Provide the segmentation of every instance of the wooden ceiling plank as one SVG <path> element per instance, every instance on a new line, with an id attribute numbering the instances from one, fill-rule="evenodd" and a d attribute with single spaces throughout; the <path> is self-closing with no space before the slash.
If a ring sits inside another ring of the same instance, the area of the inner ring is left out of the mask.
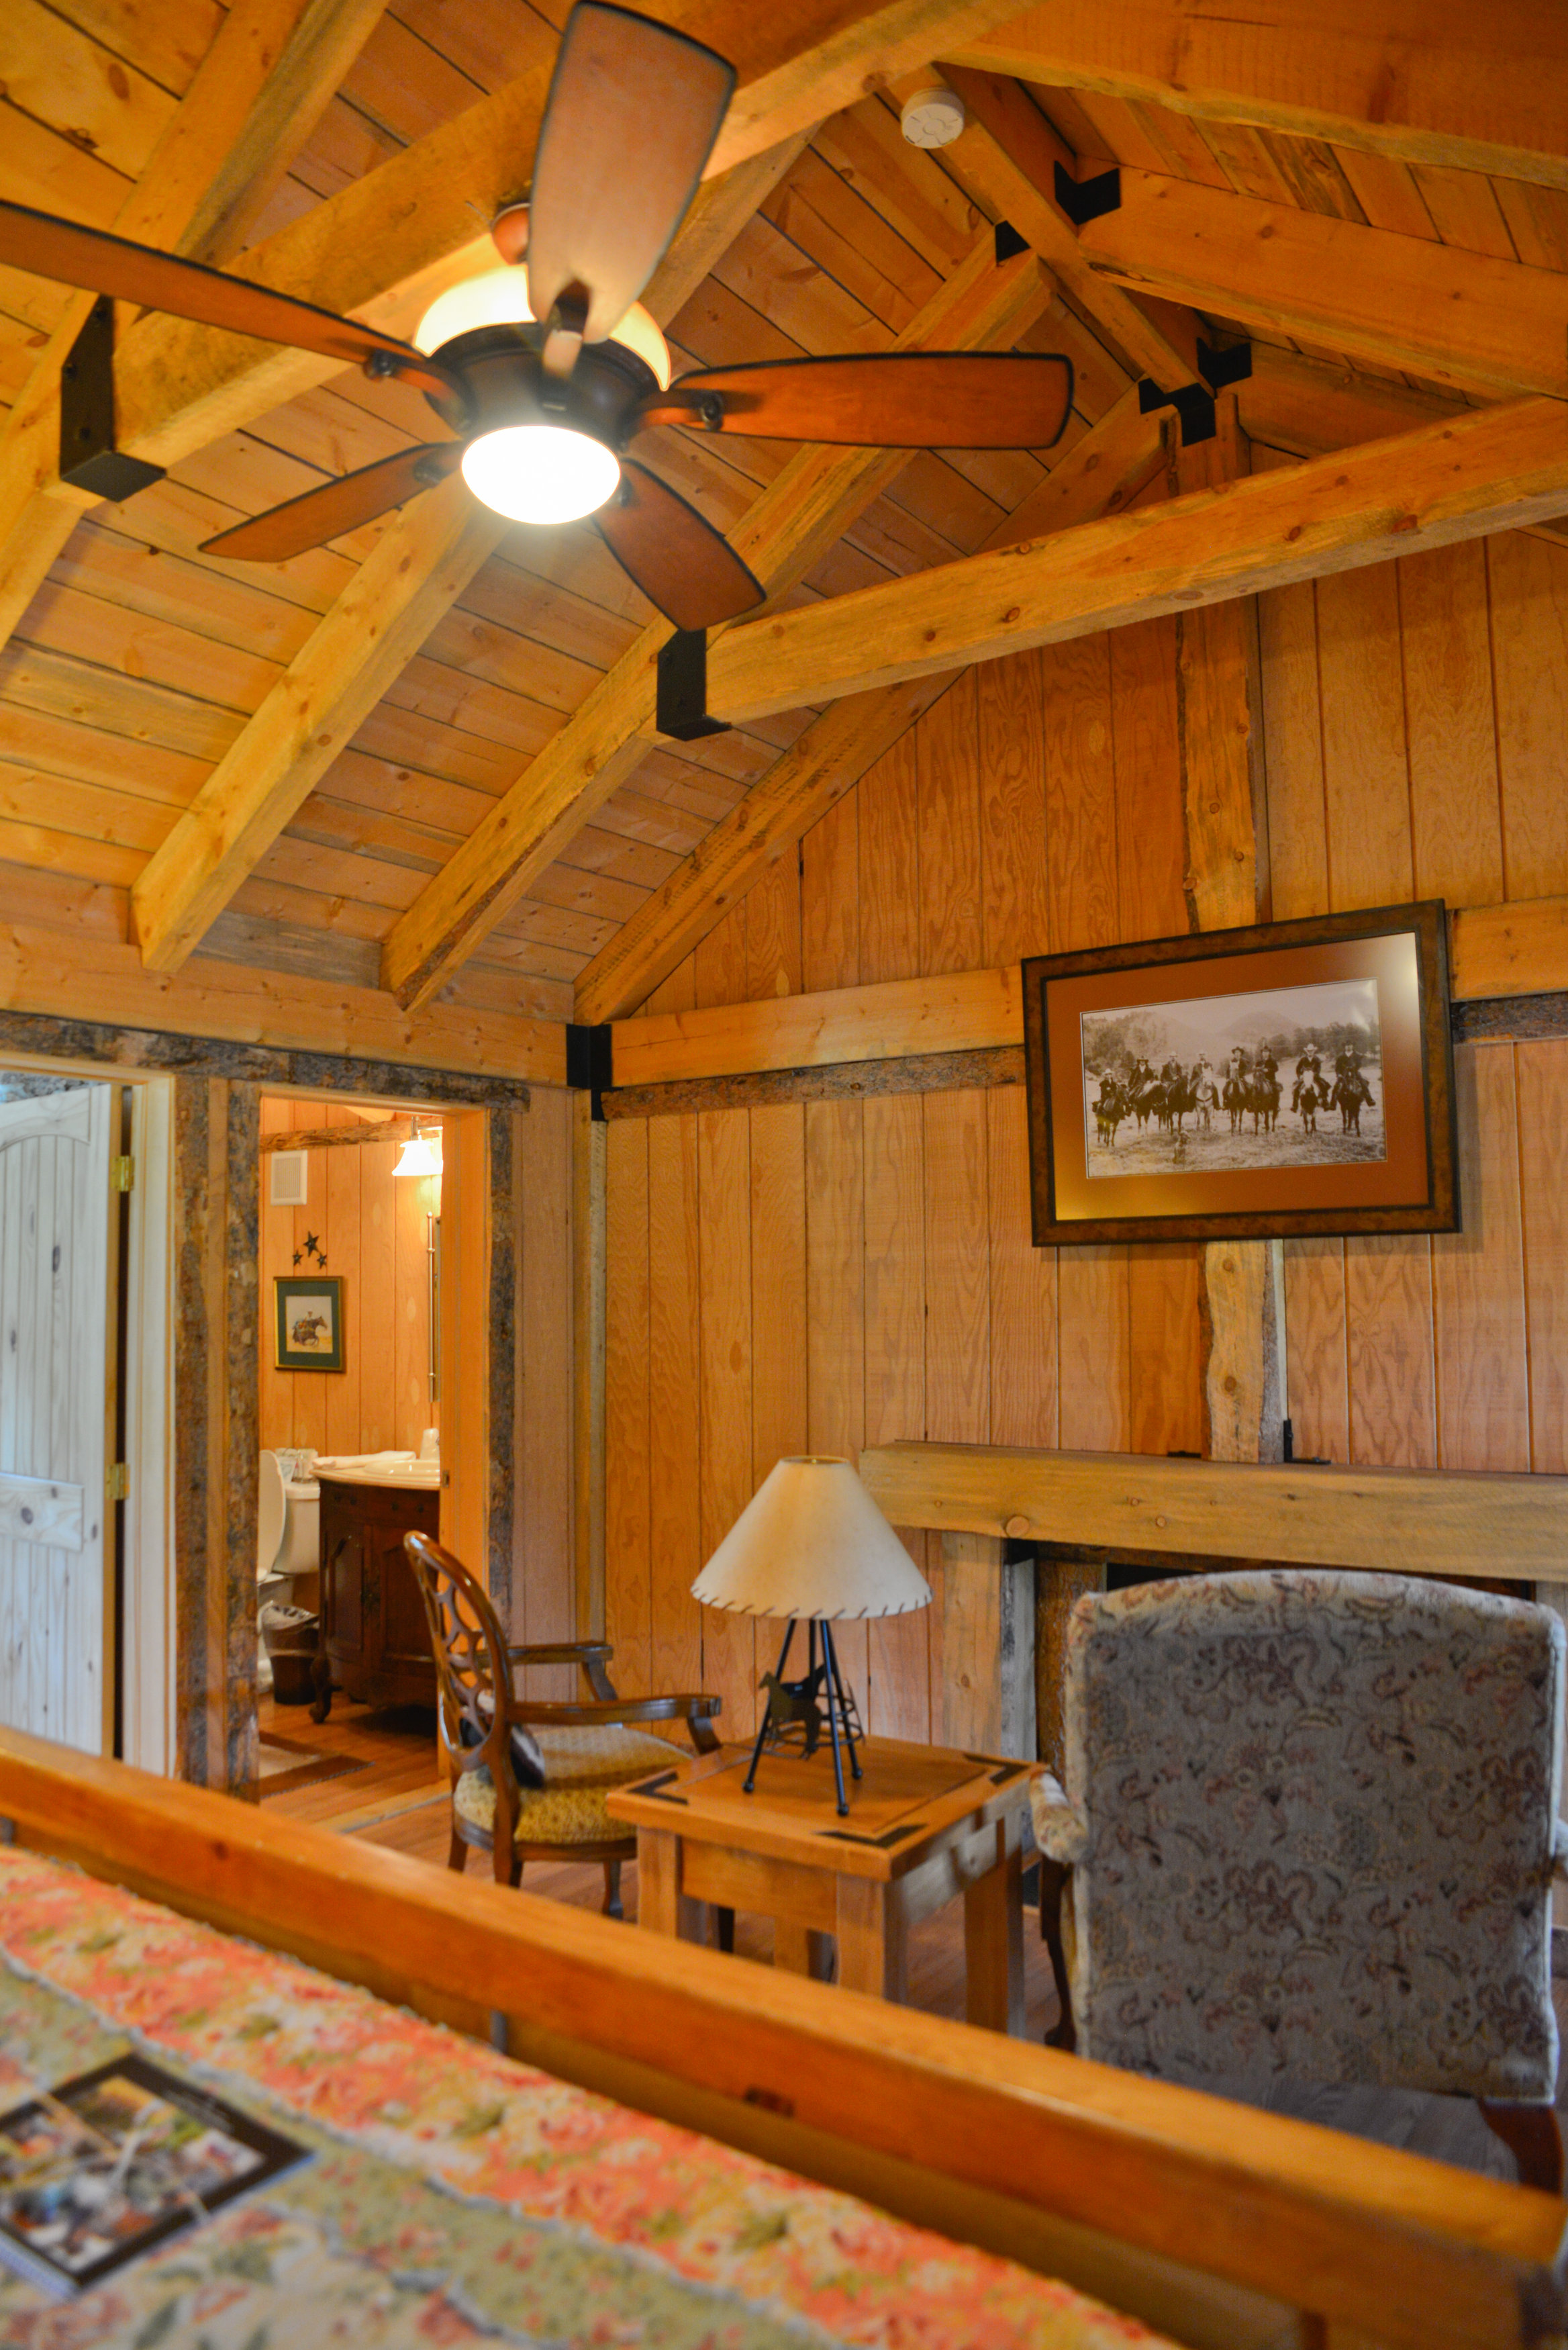
<path id="1" fill-rule="evenodd" d="M 794 852 L 801 838 L 949 687 L 949 674 L 848 698 L 827 710 L 603 949 L 578 982 L 576 1019 L 587 1024 L 628 1017 L 745 894 L 772 860 Z M 1169 461 L 1162 419 L 1140 414 L 1136 388 L 1130 388 L 1099 425 L 1066 453 L 1024 505 L 997 524 L 989 545 L 1009 546 L 1121 508 Z"/>
<path id="2" fill-rule="evenodd" d="M 68 138 L 74 144 L 134 180 L 140 174 L 178 104 L 173 95 L 132 64 L 123 62 L 37 0 L 7 0 L 0 37 L 0 79 L 13 106 Z"/>
<path id="3" fill-rule="evenodd" d="M 1118 99 L 1366 149 L 1412 162 L 1481 171 L 1568 189 L 1568 16 L 1536 0 L 1493 0 L 1482 10 L 1463 0 L 1251 0 L 1244 10 L 1204 0 L 1131 0 L 1113 9 L 1099 0 L 1054 0 L 1022 13 L 999 31 L 942 52 L 960 63 Z"/>
<path id="4" fill-rule="evenodd" d="M 655 739 L 656 660 L 671 630 L 662 620 L 644 630 L 557 737 L 522 775 L 389 940 L 382 983 L 411 1002 L 427 1000 L 470 954 L 598 806 L 628 779 Z M 732 543 L 774 598 L 794 587 L 906 461 L 906 452 L 802 449 L 731 534 Z M 987 235 L 896 342 L 895 348 L 1005 348 L 1049 298 L 1050 281 L 1031 252 L 995 266 L 992 240 Z"/>
<path id="5" fill-rule="evenodd" d="M 178 971 L 206 927 L 265 851 L 502 535 L 504 521 L 474 503 L 459 475 L 400 514 L 371 557 L 277 681 L 162 848 L 150 861 L 132 893 L 135 935 L 150 971 Z"/>
<path id="6" fill-rule="evenodd" d="M 708 709 L 722 720 L 742 720 L 809 699 L 815 703 L 1081 635 L 1568 514 L 1568 406 L 1536 398 L 1465 413 L 1401 436 L 1174 500 L 1157 508 L 1082 526 L 1024 548 L 981 556 L 838 600 L 736 626 L 710 648 Z"/>
<path id="7" fill-rule="evenodd" d="M 468 614 L 452 619 L 451 608 L 509 534 L 509 522 L 476 503 L 459 475 L 396 515 L 370 556 L 296 653 L 136 884 L 131 900 L 134 932 L 150 969 L 177 970 L 249 874 L 255 870 L 334 761 L 385 696 L 417 694 L 432 674 L 453 714 L 485 712 L 492 725 L 511 733 L 535 703 L 509 683 L 497 691 L 472 671 L 489 666 L 504 681 L 522 660 L 531 686 L 553 681 L 574 702 L 588 690 L 589 668 Z M 732 238 L 797 153 L 804 140 L 794 139 L 743 163 L 707 191 L 661 265 L 656 300 L 682 303 L 728 233 Z M 420 651 L 450 625 L 450 650 L 464 663 L 441 677 L 439 662 Z"/>
<path id="8" fill-rule="evenodd" d="M 176 111 L 167 120 L 140 179 L 112 219 L 117 234 L 178 252 L 193 237 L 203 257 L 223 258 L 225 235 L 241 232 L 251 217 L 252 197 L 265 195 L 310 130 L 321 109 L 312 97 L 308 75 L 336 69 L 366 37 L 386 0 L 234 0 Z M 82 513 L 99 502 L 58 480 L 59 371 L 95 301 L 91 293 L 72 293 L 0 435 L 0 644 L 8 639 Z"/>
<path id="9" fill-rule="evenodd" d="M 1178 322 L 1175 336 L 1118 288 L 1110 298 L 1083 250 L 1078 231 L 1056 204 L 1053 192 L 1056 164 L 1075 179 L 1076 161 L 1020 83 L 1000 76 L 953 68 L 948 75 L 970 115 L 969 128 L 942 153 L 946 167 L 966 192 L 1029 242 L 1059 281 L 1065 294 L 1090 315 L 1136 375 L 1146 375 L 1168 390 L 1196 380 L 1196 321 Z"/>
<path id="10" fill-rule="evenodd" d="M 1445 383 L 1490 393 L 1540 392 L 1568 398 L 1568 278 L 1557 273 L 1142 172 L 1123 171 L 1121 207 L 1086 224 L 1080 237 L 1085 259 L 1122 284 L 1189 301 L 1203 309 Z"/>

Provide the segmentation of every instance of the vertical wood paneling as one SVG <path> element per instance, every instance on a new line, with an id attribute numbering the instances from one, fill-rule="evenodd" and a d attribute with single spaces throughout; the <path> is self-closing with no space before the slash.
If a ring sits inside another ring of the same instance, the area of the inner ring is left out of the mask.
<path id="1" fill-rule="evenodd" d="M 985 1096 L 972 1091 L 923 1097 L 926 1301 L 926 1434 L 931 1440 L 970 1443 L 988 1441 L 991 1418 L 989 1259 L 985 1230 L 987 1193 Z M 928 1574 L 938 1603 L 925 1612 L 930 1651 L 933 1738 L 941 1735 L 936 1692 L 944 1686 L 945 1671 L 941 1645 L 944 1566 L 934 1541 L 929 1548 Z"/>
<path id="2" fill-rule="evenodd" d="M 293 1375 L 275 1368 L 273 1275 L 292 1270 L 293 1210 L 270 1204 L 267 1159 L 264 1156 L 260 1174 L 258 1223 L 261 1238 L 261 1305 L 259 1343 L 258 1415 L 261 1450 L 293 1446 Z M 265 1097 L 259 1105 L 262 1135 L 285 1129 L 292 1119 L 289 1104 Z"/>
<path id="3" fill-rule="evenodd" d="M 1029 653 L 986 664 L 975 672 L 982 875 L 981 960 L 992 968 L 1048 951 L 1050 934 L 1046 858 L 1044 729 L 1042 671 L 1038 653 Z"/>
<path id="4" fill-rule="evenodd" d="M 758 1107 L 750 1112 L 753 1398 L 753 1485 L 760 1485 L 780 1457 L 802 1452 L 808 1447 L 808 1285 L 805 1104 L 785 1103 Z"/>
<path id="5" fill-rule="evenodd" d="M 1475 540 L 1407 558 L 1398 566 L 1408 745 L 1416 896 L 1442 898 L 1453 905 L 1492 903 L 1503 896 L 1502 856 L 1484 543 Z"/>
<path id="6" fill-rule="evenodd" d="M 801 845 L 802 988 L 807 993 L 854 986 L 860 981 L 858 796 L 853 790 L 843 796 L 805 835 Z"/>
<path id="7" fill-rule="evenodd" d="M 698 1154 L 696 1117 L 655 1118 L 648 1124 L 649 1485 L 649 1532 L 651 1635 L 650 1678 L 654 1690 L 695 1690 L 702 1686 L 701 1612 L 690 1588 L 702 1563 L 700 1477 L 701 1429 L 699 1314 Z"/>
<path id="8" fill-rule="evenodd" d="M 572 1248 L 571 1243 L 572 1097 L 565 1088 L 535 1087 L 526 1116 L 519 1122 L 516 1170 L 521 1413 L 517 1456 L 519 1487 L 514 1521 L 513 1614 L 514 1636 L 534 1642 L 553 1643 L 577 1638 L 573 1531 Z M 571 1698 L 580 1692 L 580 1679 L 572 1668 L 532 1673 L 527 1686 L 538 1697 Z"/>
<path id="9" fill-rule="evenodd" d="M 919 970 L 921 909 L 917 819 L 916 733 L 913 729 L 877 761 L 857 787 L 858 813 L 860 980 L 871 983 L 915 975 Z"/>
<path id="10" fill-rule="evenodd" d="M 306 1245 L 312 1235 L 326 1255 L 330 1272 L 331 1226 L 323 1153 L 312 1153 L 308 1182 L 309 1204 L 293 1211 L 294 1224 L 293 1245 L 288 1270 L 302 1275 L 317 1269 L 317 1261 Z M 327 1373 L 295 1372 L 288 1374 L 294 1384 L 294 1443 L 322 1452 L 327 1451 Z"/>
<path id="11" fill-rule="evenodd" d="M 981 825 L 975 672 L 971 670 L 920 719 L 915 729 L 918 788 L 918 828 L 920 888 L 919 969 L 926 973 L 978 969 L 984 956 L 981 912 Z"/>
<path id="12" fill-rule="evenodd" d="M 615 1120 L 607 1131 L 606 1468 L 606 1627 L 613 1648 L 616 1686 L 623 1694 L 651 1694 L 652 1604 L 649 1547 L 650 1460 L 649 1386 L 649 1125 L 642 1121 Z"/>
<path id="13" fill-rule="evenodd" d="M 744 901 L 746 974 L 744 993 L 747 1000 L 763 1001 L 801 992 L 802 983 L 801 899 L 797 856 L 793 851 L 773 860 L 749 891 Z"/>
<path id="14" fill-rule="evenodd" d="M 418 1451 L 423 1428 L 430 1424 L 427 1219 L 430 1185 L 424 1179 L 402 1178 L 394 1184 L 396 1245 L 395 1402 L 393 1443 L 398 1449 Z"/>
<path id="15" fill-rule="evenodd" d="M 1059 1440 L 1057 1366 L 1057 1251 L 1034 1248 L 1032 1242 L 1025 1099 L 1022 1087 L 995 1088 L 987 1097 L 987 1221 L 990 1253 L 991 1441 L 1000 1444 L 1054 1447 Z"/>
<path id="16" fill-rule="evenodd" d="M 858 1460 L 865 1431 L 865 1233 L 862 1110 L 858 1101 L 826 1101 L 804 1104 L 805 1246 L 804 1349 L 808 1405 L 805 1441 L 810 1451 Z M 839 1659 L 867 1719 L 870 1694 L 870 1656 L 867 1627 L 846 1622 L 835 1632 Z"/>
<path id="17" fill-rule="evenodd" d="M 1397 567 L 1385 565 L 1324 577 L 1316 582 L 1329 884 L 1334 910 L 1409 900 L 1414 888 Z"/>
<path id="18" fill-rule="evenodd" d="M 1515 1049 L 1526 1309 L 1528 1327 L 1532 1469 L 1547 1473 L 1568 1473 L 1568 1041 L 1522 1043 Z"/>
<path id="19" fill-rule="evenodd" d="M 1161 619 L 1115 631 L 1109 640 L 1118 876 L 1119 935 L 1128 939 L 1169 937 L 1189 928 L 1183 884 L 1184 853 L 1177 693 L 1176 621 Z"/>
<path id="20" fill-rule="evenodd" d="M 1531 1461 L 1517 1111 L 1512 1046 L 1504 1045 L 1462 1047 L 1455 1054 L 1463 1232 L 1434 1237 L 1431 1243 L 1439 1461 L 1448 1469 L 1527 1471 Z"/>
<path id="21" fill-rule="evenodd" d="M 1351 1459 L 1357 1463 L 1428 1468 L 1437 1461 L 1430 1243 L 1424 1236 L 1353 1237 L 1345 1243 L 1345 1290 L 1351 1402 L 1350 1423 Z"/>
<path id="22" fill-rule="evenodd" d="M 693 992 L 696 1005 L 700 1007 L 745 1001 L 747 972 L 746 952 L 746 909 L 744 901 L 735 907 L 693 951 Z"/>
<path id="23" fill-rule="evenodd" d="M 1349 1459 L 1349 1416 L 1345 1243 L 1337 1238 L 1287 1241 L 1283 1247 L 1287 1336 L 1285 1409 L 1292 1421 L 1294 1454 L 1300 1459 L 1321 1458 L 1344 1462 Z"/>
<path id="24" fill-rule="evenodd" d="M 1110 706 L 1109 638 L 1091 637 L 1044 650 L 1042 662 L 1045 755 L 1051 951 L 1059 952 L 1112 942 L 1119 933 L 1115 761 Z"/>
<path id="25" fill-rule="evenodd" d="M 1568 741 L 1568 552 L 1514 532 L 1487 541 L 1506 895 L 1514 899 L 1559 894 L 1568 886 L 1568 795 L 1563 785 L 1563 743 Z"/>
<path id="26" fill-rule="evenodd" d="M 1258 598 L 1261 685 L 1273 919 L 1298 920 L 1330 905 L 1317 636 L 1315 583 L 1303 582 Z"/>
<path id="27" fill-rule="evenodd" d="M 389 1142 L 357 1146 L 364 1163 L 360 1171 L 361 1210 L 359 1242 L 360 1283 L 361 1414 L 358 1450 L 378 1451 L 391 1448 L 396 1439 L 391 1372 L 395 1350 L 396 1295 L 395 1167 L 400 1146 Z"/>
<path id="28" fill-rule="evenodd" d="M 913 1096 L 876 1096 L 864 1104 L 865 1325 L 865 1443 L 873 1444 L 923 1439 L 926 1434 L 925 1353 L 926 1319 L 923 1122 L 920 1099 Z M 871 1682 L 869 1727 L 874 1732 L 925 1740 L 931 1734 L 929 1636 L 923 1615 L 882 1619 L 870 1625 Z M 927 1538 L 920 1533 L 904 1535 L 918 1565 L 927 1566 Z"/>
<path id="29" fill-rule="evenodd" d="M 365 1369 L 362 1338 L 363 1287 L 360 1260 L 361 1199 L 360 1187 L 362 1148 L 348 1146 L 316 1153 L 313 1170 L 325 1178 L 327 1220 L 332 1237 L 329 1272 L 343 1278 L 342 1306 L 345 1371 L 324 1379 L 327 1449 L 336 1453 L 361 1451 L 361 1388 Z M 378 1374 L 371 1366 L 372 1382 Z"/>
<path id="30" fill-rule="evenodd" d="M 751 1201 L 748 1111 L 738 1109 L 701 1113 L 698 1118 L 699 1295 L 701 1382 L 700 1493 L 701 1556 L 710 1556 L 753 1495 L 753 1374 Z M 746 1737 L 755 1729 L 755 1662 L 753 1618 L 709 1608 L 702 1611 L 702 1686 L 722 1697 L 728 1733 Z"/>

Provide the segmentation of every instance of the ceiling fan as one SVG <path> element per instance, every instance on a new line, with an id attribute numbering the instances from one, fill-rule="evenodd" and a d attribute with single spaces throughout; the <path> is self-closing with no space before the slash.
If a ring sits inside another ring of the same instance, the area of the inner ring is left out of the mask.
<path id="1" fill-rule="evenodd" d="M 553 524 L 592 515 L 609 547 L 641 590 L 680 629 L 699 629 L 736 617 L 764 600 L 764 589 L 717 530 L 627 449 L 640 432 L 660 426 L 806 442 L 889 447 L 1046 448 L 1059 437 L 1070 410 L 1074 370 L 1065 357 L 930 352 L 809 358 L 693 369 L 671 382 L 670 354 L 656 322 L 638 302 L 692 201 L 735 87 L 733 68 L 701 43 L 603 0 L 577 0 L 562 37 L 540 131 L 529 201 L 504 208 L 492 229 L 502 265 L 446 291 L 424 316 L 410 344 L 269 288 L 62 219 L 0 201 L 0 262 L 109 296 L 333 358 L 418 387 L 453 438 L 411 448 L 324 484 L 208 539 L 201 551 L 278 563 L 364 525 L 461 469 L 471 490 L 495 511 L 515 519 Z"/>

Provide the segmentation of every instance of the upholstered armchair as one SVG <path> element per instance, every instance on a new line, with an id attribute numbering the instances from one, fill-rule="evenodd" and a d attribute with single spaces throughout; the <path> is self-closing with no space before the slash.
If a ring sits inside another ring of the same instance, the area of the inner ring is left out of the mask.
<path id="1" fill-rule="evenodd" d="M 1560 1822 L 1564 1630 L 1555 1615 L 1536 1606 L 1412 1577 L 1277 1569 L 1183 1578 L 1079 1601 L 1068 1632 L 1063 1786 L 1047 1774 L 1035 1784 L 1034 1825 L 1042 1855 L 1042 1923 L 1056 1971 L 1064 2019 L 1052 2039 L 1101 2062 L 1303 2111 L 1278 2094 L 1282 2084 L 1353 2085 L 1472 2096 L 1532 2183 L 1559 2187 L 1563 2156 L 1552 2109 L 1559 2043 L 1551 1995 L 1550 1887 L 1566 1847 Z"/>
<path id="2" fill-rule="evenodd" d="M 462 1871 L 470 1847 L 490 1852 L 496 1880 L 516 1887 L 528 1858 L 597 1862 L 605 1868 L 605 1914 L 620 1917 L 619 1869 L 636 1852 L 636 1835 L 609 1817 L 604 1798 L 611 1789 L 670 1765 L 675 1749 L 635 1725 L 658 1721 L 683 1721 L 698 1752 L 713 1752 L 720 1742 L 711 1724 L 722 1707 L 718 1697 L 693 1694 L 619 1700 L 607 1674 L 611 1648 L 594 1642 L 519 1646 L 506 1642 L 486 1591 L 455 1556 L 428 1536 L 411 1533 L 403 1544 L 425 1603 L 438 1678 L 441 1744 L 453 1779 L 449 1867 Z M 514 1691 L 515 1668 L 569 1663 L 578 1666 L 591 1695 L 580 1702 L 524 1701 Z M 732 1934 L 732 1914 L 719 1920 L 722 1942 Z"/>

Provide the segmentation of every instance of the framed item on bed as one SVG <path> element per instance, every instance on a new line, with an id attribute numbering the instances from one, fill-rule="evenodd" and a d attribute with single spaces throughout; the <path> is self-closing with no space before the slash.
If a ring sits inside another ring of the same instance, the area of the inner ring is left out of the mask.
<path id="1" fill-rule="evenodd" d="M 1022 969 L 1034 1244 L 1456 1230 L 1459 1223 L 1446 915 L 1439 900 L 1028 960 Z"/>
<path id="2" fill-rule="evenodd" d="M 281 1369 L 343 1372 L 345 1367 L 341 1276 L 315 1275 L 275 1276 L 275 1367 Z"/>

